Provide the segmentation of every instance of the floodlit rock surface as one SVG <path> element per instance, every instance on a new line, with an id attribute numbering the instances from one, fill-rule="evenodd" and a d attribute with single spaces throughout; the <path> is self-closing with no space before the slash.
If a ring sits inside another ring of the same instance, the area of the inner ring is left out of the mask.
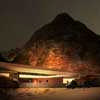
<path id="1" fill-rule="evenodd" d="M 18 55 L 15 60 L 16 63 L 27 64 L 29 64 L 33 66 L 34 67 L 38 66 L 38 67 L 51 69 L 68 71 L 75 72 L 88 72 L 95 73 L 100 72 L 100 36 L 98 35 L 97 35 L 89 29 L 83 24 L 81 22 L 77 21 L 72 18 L 67 14 L 66 13 L 62 13 L 57 16 L 56 17 L 54 20 L 47 24 L 42 27 L 36 31 L 30 39 L 25 45 Z"/>

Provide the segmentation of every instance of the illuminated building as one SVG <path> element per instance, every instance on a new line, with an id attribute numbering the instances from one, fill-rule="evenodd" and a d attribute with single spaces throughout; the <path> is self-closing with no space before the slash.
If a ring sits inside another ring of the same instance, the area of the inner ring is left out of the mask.
<path id="1" fill-rule="evenodd" d="M 28 84 L 27 86 L 25 85 L 27 87 L 30 83 L 32 86 L 33 87 L 60 87 L 64 85 L 65 84 L 69 84 L 73 79 L 74 81 L 74 79 L 79 77 L 79 74 L 77 73 L 66 72 L 62 71 L 52 70 L 46 69 L 42 69 L 38 68 L 38 69 L 31 67 L 33 66 L 25 65 L 15 64 L 0 62 L 0 69 L 2 69 L 0 73 L 0 75 L 7 77 L 8 77 L 13 80 L 19 81 L 21 85 L 22 84 Z"/>

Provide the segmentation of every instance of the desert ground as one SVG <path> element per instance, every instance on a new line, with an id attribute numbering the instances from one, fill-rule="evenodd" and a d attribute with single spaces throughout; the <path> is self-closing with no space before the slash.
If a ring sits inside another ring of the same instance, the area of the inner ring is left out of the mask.
<path id="1" fill-rule="evenodd" d="M 15 92 L 11 93 L 13 94 L 13 98 L 11 99 L 16 100 L 100 100 L 100 88 L 98 88 L 94 87 L 96 88 L 77 88 L 73 89 L 61 88 L 18 88 Z"/>

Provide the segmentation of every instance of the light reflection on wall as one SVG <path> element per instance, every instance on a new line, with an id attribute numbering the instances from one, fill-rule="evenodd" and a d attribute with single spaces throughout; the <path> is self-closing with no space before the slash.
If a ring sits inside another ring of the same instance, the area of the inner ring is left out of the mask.
<path id="1" fill-rule="evenodd" d="M 9 77 L 10 76 L 9 73 L 0 73 L 0 76 Z"/>
<path id="2" fill-rule="evenodd" d="M 63 84 L 67 84 L 67 85 L 71 83 L 73 79 L 74 80 L 76 78 L 63 78 Z"/>
<path id="3" fill-rule="evenodd" d="M 66 75 L 55 75 L 49 76 L 37 75 L 29 75 L 23 74 L 19 74 L 19 78 L 55 78 L 60 77 L 64 77 Z"/>

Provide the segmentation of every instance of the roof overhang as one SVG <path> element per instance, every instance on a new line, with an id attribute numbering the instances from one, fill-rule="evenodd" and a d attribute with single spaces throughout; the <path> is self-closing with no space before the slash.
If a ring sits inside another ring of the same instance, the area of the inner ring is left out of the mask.
<path id="1" fill-rule="evenodd" d="M 40 74 L 53 75 L 60 75 L 68 77 L 75 77 L 79 76 L 79 73 L 75 73 L 60 71 L 51 70 L 47 69 L 44 69 L 40 68 L 42 69 L 38 68 L 38 69 L 33 67 L 29 65 L 25 65 L 19 64 L 10 63 L 0 62 L 0 68 L 2 68 L 7 69 L 4 71 L 8 70 L 22 73 L 31 73 L 29 74 L 33 73 Z"/>

